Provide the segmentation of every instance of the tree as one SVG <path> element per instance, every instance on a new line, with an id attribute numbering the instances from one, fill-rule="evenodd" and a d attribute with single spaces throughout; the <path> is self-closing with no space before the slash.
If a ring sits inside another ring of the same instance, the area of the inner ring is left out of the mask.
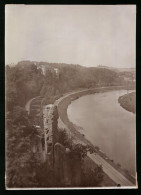
<path id="1" fill-rule="evenodd" d="M 39 163 L 40 165 L 40 160 L 37 155 L 33 155 L 31 148 L 31 138 L 36 134 L 38 133 L 35 128 L 30 121 L 26 112 L 22 107 L 16 106 L 18 107 L 14 107 L 13 111 L 7 113 L 6 118 L 6 171 L 6 183 L 7 187 L 34 187 L 37 185 L 36 172 L 36 168 L 37 170 Z"/>

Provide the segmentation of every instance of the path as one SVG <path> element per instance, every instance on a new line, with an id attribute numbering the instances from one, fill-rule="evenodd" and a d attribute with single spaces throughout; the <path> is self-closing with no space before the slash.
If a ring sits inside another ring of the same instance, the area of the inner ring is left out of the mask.
<path id="1" fill-rule="evenodd" d="M 103 169 L 103 170 L 115 183 L 119 184 L 124 187 L 125 186 L 136 186 L 132 183 L 119 172 L 107 162 L 100 156 L 97 154 L 88 154 L 88 155 L 96 164 L 101 165 L 102 165 Z"/>

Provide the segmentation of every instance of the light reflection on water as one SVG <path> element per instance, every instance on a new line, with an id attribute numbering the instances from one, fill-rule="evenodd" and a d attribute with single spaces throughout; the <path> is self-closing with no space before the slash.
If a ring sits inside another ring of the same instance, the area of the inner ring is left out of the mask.
<path id="1" fill-rule="evenodd" d="M 107 156 L 115 161 L 115 163 L 119 163 L 124 168 L 130 171 L 135 176 L 135 156 L 136 140 L 135 142 L 136 136 L 136 117 L 134 113 L 129 112 L 122 108 L 118 102 L 118 97 L 128 92 L 125 90 L 120 90 L 118 91 L 113 91 L 88 95 L 82 97 L 72 102 L 69 106 L 67 111 L 68 115 L 70 121 L 79 126 L 83 127 L 84 131 L 85 137 L 89 140 L 95 145 L 99 146 L 101 150 L 105 152 Z"/>

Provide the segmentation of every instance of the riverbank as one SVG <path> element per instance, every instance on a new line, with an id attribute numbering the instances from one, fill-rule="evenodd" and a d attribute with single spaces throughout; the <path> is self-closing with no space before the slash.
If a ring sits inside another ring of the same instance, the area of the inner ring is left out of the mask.
<path id="1" fill-rule="evenodd" d="M 79 132 L 79 128 L 71 122 L 69 120 L 67 114 L 67 109 L 69 104 L 73 101 L 77 99 L 82 96 L 96 93 L 100 93 L 105 92 L 111 90 L 115 90 L 124 89 L 124 87 L 109 87 L 105 88 L 89 89 L 84 91 L 78 92 L 77 91 L 74 93 L 67 96 L 64 96 L 58 104 L 58 109 L 59 115 L 64 124 L 71 130 L 71 134 L 76 138 L 80 140 L 86 144 L 90 144 L 91 146 L 95 147 L 90 141 L 85 138 L 84 134 L 83 134 Z M 106 161 L 113 167 L 121 173 L 132 182 L 135 183 L 135 179 L 126 171 L 122 169 L 119 165 L 114 163 L 112 159 L 107 158 L 106 154 L 99 150 L 97 150 L 97 153 Z"/>
<path id="2" fill-rule="evenodd" d="M 128 111 L 134 113 L 136 112 L 136 102 L 135 104 L 136 100 L 136 93 L 135 92 L 131 92 L 133 93 L 126 94 L 122 96 L 119 97 L 118 102 L 119 102 L 121 107 L 122 107 Z"/>

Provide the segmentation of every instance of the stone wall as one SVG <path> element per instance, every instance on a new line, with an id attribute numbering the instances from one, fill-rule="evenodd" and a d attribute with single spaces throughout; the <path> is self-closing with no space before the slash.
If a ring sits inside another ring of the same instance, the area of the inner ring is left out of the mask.
<path id="1" fill-rule="evenodd" d="M 45 162 L 45 154 L 43 150 L 42 139 L 42 137 L 38 135 L 35 135 L 31 137 L 31 148 L 32 152 L 40 157 L 41 161 L 41 162 Z"/>
<path id="2" fill-rule="evenodd" d="M 71 172 L 70 155 L 70 151 L 67 147 L 66 149 L 62 144 L 58 143 L 56 143 L 54 147 L 54 172 L 57 185 L 62 186 L 71 186 L 72 182 L 71 181 Z"/>
<path id="3" fill-rule="evenodd" d="M 45 105 L 43 109 L 44 130 L 45 151 L 46 155 L 46 159 L 47 167 L 48 165 L 52 171 L 53 169 L 54 178 L 54 182 L 57 187 L 61 187 L 78 186 L 81 182 L 81 164 L 80 159 L 77 159 L 77 154 L 75 157 L 76 159 L 70 159 L 72 158 L 72 154 L 69 148 L 66 148 L 65 146 L 58 142 L 59 140 L 59 133 L 58 128 L 64 124 L 61 120 L 58 115 L 58 110 L 56 105 Z M 64 127 L 69 135 L 71 134 L 70 130 L 64 125 Z"/>
<path id="4" fill-rule="evenodd" d="M 58 131 L 58 113 L 57 106 L 51 105 L 46 105 L 43 110 L 44 124 L 44 135 L 45 141 L 46 147 L 45 145 L 46 151 L 46 158 L 47 164 L 54 172 L 54 176 L 55 184 L 60 187 L 63 186 L 71 186 L 71 177 L 72 179 L 71 168 L 70 151 L 69 149 L 64 147 L 62 144 L 58 143 L 58 138 L 59 134 Z"/>

